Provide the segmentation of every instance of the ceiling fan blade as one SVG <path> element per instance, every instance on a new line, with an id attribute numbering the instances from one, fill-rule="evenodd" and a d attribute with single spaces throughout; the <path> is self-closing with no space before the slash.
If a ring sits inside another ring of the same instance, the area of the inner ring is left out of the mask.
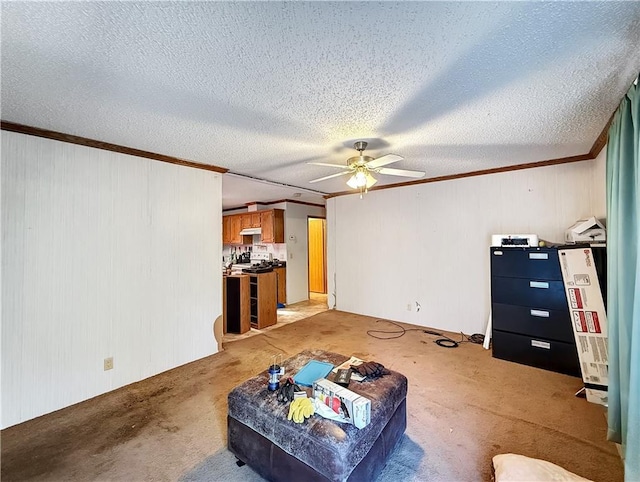
<path id="1" fill-rule="evenodd" d="M 410 177 L 417 178 L 423 177 L 426 172 L 405 170 L 389 168 L 382 168 L 375 171 L 381 174 L 390 175 Z"/>
<path id="2" fill-rule="evenodd" d="M 403 157 L 393 154 L 388 154 L 368 162 L 366 167 L 372 168 L 376 168 L 380 167 L 399 161 L 403 159 Z"/>
<path id="3" fill-rule="evenodd" d="M 344 164 L 336 164 L 317 162 L 309 162 L 306 164 L 321 166 L 329 167 L 333 167 L 337 168 L 346 169 L 347 167 L 349 167 Z"/>
<path id="4" fill-rule="evenodd" d="M 332 178 L 341 176 L 346 174 L 350 174 L 352 172 L 350 171 L 345 171 L 340 173 L 334 174 L 316 179 L 309 181 L 310 183 L 314 183 Z"/>

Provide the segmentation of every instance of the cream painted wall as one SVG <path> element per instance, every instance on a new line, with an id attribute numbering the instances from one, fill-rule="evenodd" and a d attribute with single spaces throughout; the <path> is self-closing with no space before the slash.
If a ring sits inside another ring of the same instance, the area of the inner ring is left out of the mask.
<path id="1" fill-rule="evenodd" d="M 343 196 L 329 199 L 327 205 L 329 307 L 361 314 L 456 332 L 484 333 L 490 308 L 490 279 L 489 256 L 490 235 L 496 233 L 537 233 L 544 241 L 561 242 L 566 228 L 582 217 L 604 214 L 603 154 L 596 160 L 369 192 L 360 200 L 358 195 Z"/>
<path id="2" fill-rule="evenodd" d="M 291 304 L 309 299 L 308 282 L 308 216 L 325 217 L 325 208 L 287 202 L 285 213 L 285 237 L 287 257 L 287 304 Z"/>
<path id="3" fill-rule="evenodd" d="M 2 137 L 2 428 L 7 427 L 117 388 L 217 352 L 212 326 L 215 318 L 221 314 L 221 176 L 215 173 L 4 131 Z M 103 371 L 105 357 L 114 357 L 114 370 Z"/>

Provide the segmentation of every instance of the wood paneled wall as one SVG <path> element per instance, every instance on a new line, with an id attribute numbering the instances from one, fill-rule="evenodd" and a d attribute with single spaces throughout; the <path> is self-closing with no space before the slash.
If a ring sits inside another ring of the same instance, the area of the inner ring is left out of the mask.
<path id="1" fill-rule="evenodd" d="M 212 328 L 214 320 L 221 314 L 221 174 L 10 132 L 2 131 L 2 422 L 3 428 L 89 398 L 216 352 L 217 347 Z M 106 357 L 114 358 L 114 369 L 104 372 L 103 363 Z"/>
<path id="2" fill-rule="evenodd" d="M 327 204 L 328 260 L 328 303 L 330 308 L 458 332 L 484 333 L 490 306 L 489 249 L 491 234 L 508 233 L 533 233 L 545 240 L 562 243 L 565 230 L 577 220 L 592 215 L 602 217 L 604 212 L 604 187 L 603 151 L 597 159 L 586 161 L 370 192 L 361 199 L 356 195 L 331 198 Z"/>

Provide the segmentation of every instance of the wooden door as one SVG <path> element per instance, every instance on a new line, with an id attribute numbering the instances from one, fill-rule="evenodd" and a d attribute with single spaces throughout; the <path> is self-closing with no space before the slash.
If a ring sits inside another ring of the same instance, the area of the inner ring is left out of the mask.
<path id="1" fill-rule="evenodd" d="M 309 291 L 319 293 L 326 293 L 326 270 L 325 249 L 326 235 L 325 231 L 326 225 L 326 220 L 319 218 L 309 218 L 308 223 L 308 242 L 309 276 Z"/>

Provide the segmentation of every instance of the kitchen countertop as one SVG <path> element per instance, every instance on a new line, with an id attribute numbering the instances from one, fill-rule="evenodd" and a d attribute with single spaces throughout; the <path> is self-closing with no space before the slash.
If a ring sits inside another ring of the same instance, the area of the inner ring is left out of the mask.
<path id="1" fill-rule="evenodd" d="M 239 263 L 235 264 L 232 264 L 231 268 L 232 272 L 232 275 L 236 275 L 245 274 L 247 273 L 242 273 L 242 269 L 246 268 L 250 268 L 254 265 L 251 263 Z M 275 269 L 278 268 L 286 268 L 286 262 L 283 261 L 278 264 L 279 265 L 275 265 L 271 266 Z M 227 270 L 223 268 L 223 274 L 225 274 Z"/>

